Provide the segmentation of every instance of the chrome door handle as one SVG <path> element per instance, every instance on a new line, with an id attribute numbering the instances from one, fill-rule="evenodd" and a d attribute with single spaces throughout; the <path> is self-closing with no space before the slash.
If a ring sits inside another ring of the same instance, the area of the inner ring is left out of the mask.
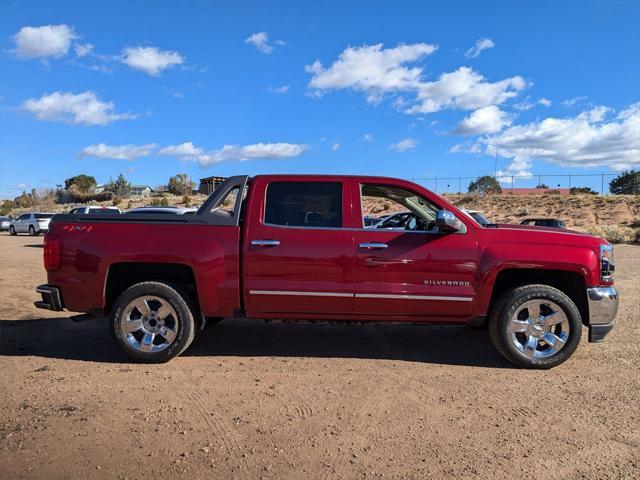
<path id="1" fill-rule="evenodd" d="M 271 247 L 280 245 L 280 241 L 276 240 L 271 240 L 261 239 L 259 240 L 253 240 L 251 241 L 251 245 L 255 246 L 266 247 Z"/>
<path id="2" fill-rule="evenodd" d="M 359 248 L 368 249 L 384 249 L 388 248 L 388 245 L 383 243 L 371 242 L 364 242 L 366 243 L 361 243 L 359 244 Z"/>

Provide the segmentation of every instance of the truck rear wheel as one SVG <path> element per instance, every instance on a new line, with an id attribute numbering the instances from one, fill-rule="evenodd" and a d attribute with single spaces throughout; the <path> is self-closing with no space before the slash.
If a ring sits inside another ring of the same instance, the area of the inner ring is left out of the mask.
<path id="1" fill-rule="evenodd" d="M 179 291 L 164 283 L 148 281 L 136 284 L 130 287 L 118 297 L 112 309 L 110 320 L 112 332 L 121 348 L 132 358 L 146 362 L 155 363 L 166 362 L 185 351 L 193 340 L 195 333 L 195 324 L 192 312 L 186 298 Z"/>
<path id="2" fill-rule="evenodd" d="M 580 342 L 582 326 L 581 316 L 574 302 L 565 294 L 559 290 L 547 285 L 536 284 L 522 286 L 509 290 L 502 295 L 493 308 L 489 321 L 489 334 L 494 345 L 503 356 L 515 365 L 526 368 L 548 369 L 561 364 L 571 356 Z"/>

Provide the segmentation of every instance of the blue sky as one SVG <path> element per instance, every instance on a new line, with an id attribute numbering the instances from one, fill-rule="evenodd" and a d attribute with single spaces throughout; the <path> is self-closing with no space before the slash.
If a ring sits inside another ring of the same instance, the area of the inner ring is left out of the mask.
<path id="1" fill-rule="evenodd" d="M 632 1 L 600 2 L 364 2 L 231 2 L 177 1 L 41 2 L 4 0 L 0 12 L 0 111 L 0 196 L 13 197 L 23 189 L 51 187 L 78 173 L 88 173 L 103 182 L 123 171 L 131 182 L 155 185 L 166 183 L 169 176 L 183 171 L 192 176 L 274 173 L 336 173 L 390 175 L 404 178 L 492 174 L 496 149 L 500 173 L 506 175 L 616 172 L 640 165 L 640 3 Z M 517 182 L 524 187 L 534 181 L 523 179 Z"/>

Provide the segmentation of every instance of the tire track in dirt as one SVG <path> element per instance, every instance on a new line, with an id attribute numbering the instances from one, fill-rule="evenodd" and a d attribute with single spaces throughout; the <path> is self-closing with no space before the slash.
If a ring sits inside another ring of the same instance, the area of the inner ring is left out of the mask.
<path id="1" fill-rule="evenodd" d="M 242 448 L 239 443 L 237 435 L 232 428 L 229 427 L 226 421 L 218 412 L 218 408 L 210 408 L 201 394 L 197 390 L 192 390 L 184 394 L 185 398 L 191 403 L 200 416 L 204 421 L 210 432 L 217 438 L 221 440 L 223 447 L 230 456 L 237 461 L 241 468 L 239 475 L 242 478 L 246 478 L 246 473 L 248 470 L 248 463 L 246 459 L 242 454 Z"/>

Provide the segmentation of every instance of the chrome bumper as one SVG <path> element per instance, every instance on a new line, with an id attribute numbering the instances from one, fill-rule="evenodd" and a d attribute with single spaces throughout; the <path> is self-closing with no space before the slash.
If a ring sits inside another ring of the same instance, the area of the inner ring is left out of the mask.
<path id="1" fill-rule="evenodd" d="M 605 337 L 613 327 L 615 323 L 615 318 L 618 309 L 619 297 L 617 290 L 613 287 L 594 287 L 592 288 L 587 288 L 587 293 L 589 312 L 589 342 L 595 343 L 603 341 Z"/>

